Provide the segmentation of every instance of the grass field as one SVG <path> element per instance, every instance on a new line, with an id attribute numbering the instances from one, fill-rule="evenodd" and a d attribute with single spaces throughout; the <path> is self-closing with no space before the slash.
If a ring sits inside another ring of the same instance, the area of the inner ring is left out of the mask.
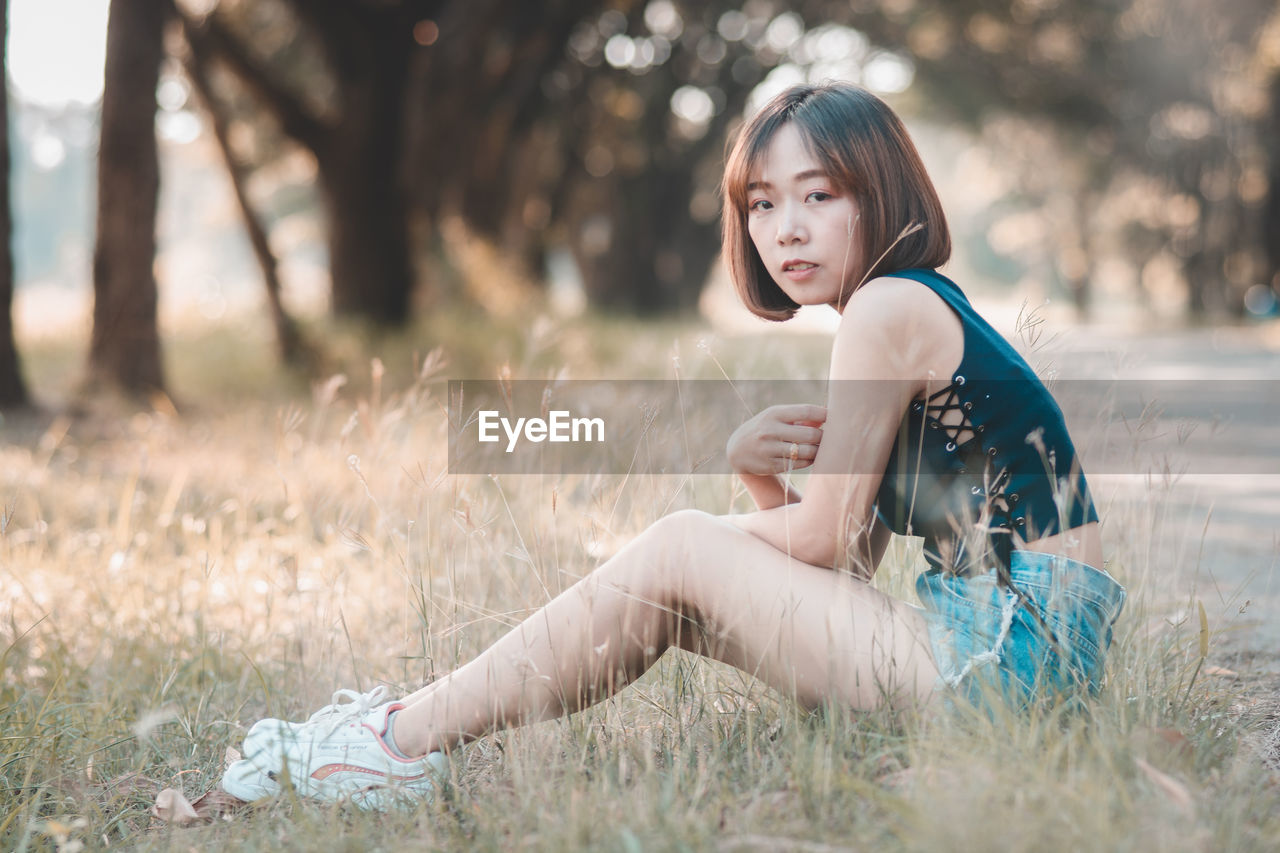
<path id="1" fill-rule="evenodd" d="M 96 406 L 74 418 L 52 414 L 5 420 L 0 440 L 0 849 L 69 851 L 110 847 L 151 850 L 884 850 L 1274 850 L 1280 848 L 1280 717 L 1273 692 L 1215 659 L 1218 626 L 1203 626 L 1194 599 L 1168 599 L 1141 540 L 1114 551 L 1111 570 L 1132 592 L 1109 663 L 1107 684 L 1089 715 L 989 719 L 958 715 L 914 722 L 881 715 L 805 715 L 742 673 L 671 652 L 640 683 L 582 715 L 484 739 L 458 755 L 449 796 L 412 814 L 371 815 L 283 797 L 227 819 L 186 828 L 158 823 L 149 813 L 157 791 L 174 786 L 193 799 L 217 783 L 227 752 L 260 716 L 303 717 L 341 686 L 412 688 L 467 659 L 666 511 L 691 505 L 717 514 L 748 507 L 730 477 L 454 476 L 446 471 L 443 377 L 491 376 L 505 360 L 516 376 L 539 377 L 566 365 L 593 365 L 575 376 L 670 376 L 677 347 L 686 376 L 822 376 L 828 343 L 815 339 L 716 341 L 700 348 L 697 328 L 582 321 L 553 331 L 488 333 L 483 350 L 467 322 L 434 325 L 419 337 L 444 342 L 442 369 L 407 337 L 372 348 L 336 335 L 327 344 L 348 381 L 307 384 L 277 374 L 265 342 L 228 331 L 204 332 L 170 348 L 170 371 L 180 408 L 131 413 Z M 48 400 L 64 396 L 77 355 L 47 340 L 29 350 L 29 374 Z M 919 547 L 897 540 L 875 584 L 909 598 Z M 1139 505 L 1103 505 L 1103 516 L 1159 518 L 1157 491 Z M 1164 535 L 1158 524 L 1139 524 L 1140 538 Z"/>

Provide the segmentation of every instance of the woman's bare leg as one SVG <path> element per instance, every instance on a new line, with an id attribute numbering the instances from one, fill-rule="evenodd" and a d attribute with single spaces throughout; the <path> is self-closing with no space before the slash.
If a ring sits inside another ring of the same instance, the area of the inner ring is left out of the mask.
<path id="1" fill-rule="evenodd" d="M 797 561 L 724 519 L 689 510 L 661 519 L 594 572 L 570 588 L 463 667 L 412 695 L 395 719 L 395 742 L 410 755 L 425 754 L 499 729 L 569 714 L 615 693 L 646 670 L 669 646 L 678 646 L 736 666 L 811 707 L 829 701 L 865 710 L 889 702 L 897 707 L 927 701 L 937 676 L 922 615 L 913 607 L 886 596 L 851 576 Z"/>

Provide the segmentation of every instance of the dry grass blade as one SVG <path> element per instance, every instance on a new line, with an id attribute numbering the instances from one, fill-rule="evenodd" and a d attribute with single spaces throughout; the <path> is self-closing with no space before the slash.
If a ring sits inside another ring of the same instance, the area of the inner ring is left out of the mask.
<path id="1" fill-rule="evenodd" d="M 1195 802 L 1189 789 L 1181 782 L 1169 775 L 1158 770 L 1142 759 L 1135 757 L 1135 763 L 1157 789 L 1167 796 L 1170 801 L 1185 815 L 1189 817 L 1195 817 Z"/>

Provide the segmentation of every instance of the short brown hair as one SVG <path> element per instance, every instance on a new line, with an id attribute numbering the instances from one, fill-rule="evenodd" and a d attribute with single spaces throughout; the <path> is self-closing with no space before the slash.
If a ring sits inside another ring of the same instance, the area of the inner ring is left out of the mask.
<path id="1" fill-rule="evenodd" d="M 779 321 L 791 318 L 799 306 L 771 279 L 747 231 L 747 185 L 776 131 L 792 121 L 812 153 L 836 184 L 852 195 L 859 206 L 860 262 L 873 267 L 852 270 L 854 287 L 877 276 L 912 267 L 936 268 L 949 260 L 951 241 L 942 206 L 916 149 L 900 120 L 883 101 L 860 87 L 842 83 L 794 86 L 772 99 L 743 127 L 728 156 L 723 181 L 722 248 L 732 279 L 745 305 L 758 316 Z M 922 227 L 894 244 L 895 239 L 914 224 Z"/>

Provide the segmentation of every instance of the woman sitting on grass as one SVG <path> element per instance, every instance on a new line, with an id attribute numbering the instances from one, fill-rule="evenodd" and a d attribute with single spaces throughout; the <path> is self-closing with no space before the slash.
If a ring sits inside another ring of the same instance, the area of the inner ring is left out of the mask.
<path id="1" fill-rule="evenodd" d="M 776 405 L 746 422 L 728 439 L 728 457 L 759 510 L 725 518 L 687 510 L 663 518 L 468 664 L 399 701 L 386 701 L 383 688 L 321 710 L 304 724 L 265 719 L 249 729 L 243 754 L 222 778 L 225 791 L 246 801 L 273 794 L 286 780 L 303 796 L 376 808 L 432 796 L 447 770 L 446 754 L 455 746 L 495 731 L 573 713 L 618 692 L 674 646 L 732 664 L 807 706 L 912 708 L 946 700 L 1005 704 L 1018 709 L 1095 692 L 1125 591 L 1104 572 L 1097 515 L 1058 406 L 1021 357 L 976 313 L 956 284 L 934 271 L 950 257 L 950 235 L 935 191 L 900 121 L 880 99 L 851 85 L 794 87 L 775 98 L 746 125 L 729 156 L 724 179 L 724 250 L 736 287 L 749 309 L 768 320 L 787 320 L 802 305 L 829 305 L 842 315 L 832 354 L 827 405 Z M 930 568 L 916 582 L 923 609 L 885 595 L 869 585 L 891 533 L 923 535 Z M 803 498 L 779 475 L 810 466 L 810 486 Z"/>

